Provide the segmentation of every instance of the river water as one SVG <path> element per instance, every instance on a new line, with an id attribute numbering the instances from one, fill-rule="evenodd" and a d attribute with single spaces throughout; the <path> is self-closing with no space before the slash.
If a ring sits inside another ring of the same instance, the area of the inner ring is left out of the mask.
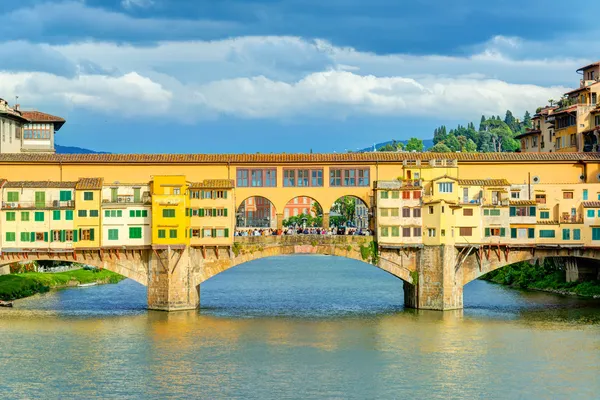
<path id="1" fill-rule="evenodd" d="M 316 399 L 414 398 L 423 399 L 600 399 L 600 302 L 536 292 L 521 292 L 477 280 L 465 287 L 465 310 L 454 312 L 428 312 L 403 309 L 402 281 L 359 261 L 327 256 L 288 256 L 253 261 L 220 274 L 202 285 L 200 311 L 169 313 L 145 311 L 146 288 L 128 279 L 116 285 L 66 289 L 19 300 L 13 309 L 0 309 L 0 399 L 85 399 L 89 398 L 148 399 L 180 398 Z"/>

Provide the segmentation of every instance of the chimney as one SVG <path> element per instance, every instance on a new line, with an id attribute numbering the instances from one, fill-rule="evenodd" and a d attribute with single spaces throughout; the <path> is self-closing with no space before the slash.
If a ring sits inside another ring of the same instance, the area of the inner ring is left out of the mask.
<path id="1" fill-rule="evenodd" d="M 15 104 L 14 108 L 16 111 L 20 111 L 20 104 Z"/>

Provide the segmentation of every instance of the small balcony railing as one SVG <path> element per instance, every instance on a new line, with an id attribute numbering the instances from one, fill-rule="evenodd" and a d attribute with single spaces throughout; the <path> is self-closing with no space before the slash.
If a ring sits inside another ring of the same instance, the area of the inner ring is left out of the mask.
<path id="1" fill-rule="evenodd" d="M 26 202 L 22 201 L 12 202 L 2 202 L 2 209 L 35 209 L 58 208 L 74 208 L 75 204 L 74 200 L 63 201 L 57 200 L 52 200 L 50 201 L 42 201 Z"/>
<path id="2" fill-rule="evenodd" d="M 560 219 L 560 223 L 583 223 L 583 219 L 581 215 L 568 215 L 564 214 L 566 215 L 562 215 Z"/>
<path id="3" fill-rule="evenodd" d="M 103 205 L 126 204 L 151 204 L 151 196 L 143 196 L 139 198 L 136 198 L 132 195 L 120 195 L 115 198 L 103 199 L 102 202 Z"/>

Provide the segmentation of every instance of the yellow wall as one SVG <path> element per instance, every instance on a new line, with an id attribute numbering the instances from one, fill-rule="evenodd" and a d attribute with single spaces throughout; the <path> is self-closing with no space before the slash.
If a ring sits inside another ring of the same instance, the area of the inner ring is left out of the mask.
<path id="1" fill-rule="evenodd" d="M 74 226 L 78 233 L 78 241 L 74 243 L 74 247 L 78 248 L 99 247 L 101 242 L 101 237 L 102 235 L 100 222 L 101 204 L 101 190 L 75 190 Z M 93 238 L 91 234 L 89 239 L 83 239 L 84 233 L 87 230 L 93 233 Z M 90 200 L 86 200 L 86 193 L 91 193 L 92 199 Z M 80 216 L 80 211 L 86 211 L 86 217 Z M 93 211 L 97 212 L 97 216 L 91 216 Z"/>
<path id="2" fill-rule="evenodd" d="M 189 229 L 188 220 L 186 213 L 188 195 L 186 177 L 182 175 L 174 175 L 172 176 L 154 176 L 151 186 L 152 204 L 152 243 L 160 245 L 184 245 L 189 244 L 188 229 Z M 159 237 L 159 233 L 164 231 L 166 237 Z M 176 237 L 171 237 L 171 231 L 176 232 Z M 168 216 L 171 212 L 175 212 L 173 217 Z"/>

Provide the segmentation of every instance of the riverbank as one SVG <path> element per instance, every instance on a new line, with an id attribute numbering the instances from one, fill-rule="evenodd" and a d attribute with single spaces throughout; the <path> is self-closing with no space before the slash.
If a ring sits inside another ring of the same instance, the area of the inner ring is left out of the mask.
<path id="1" fill-rule="evenodd" d="M 600 281 L 574 282 L 566 282 L 565 277 L 565 271 L 551 263 L 547 263 L 541 266 L 534 266 L 527 263 L 518 263 L 489 273 L 480 278 L 490 282 L 522 289 L 544 291 L 564 295 L 568 295 L 595 298 L 600 298 Z"/>
<path id="2" fill-rule="evenodd" d="M 38 293 L 43 293 L 52 289 L 76 286 L 80 284 L 92 283 L 96 282 L 100 284 L 117 283 L 126 278 L 125 277 L 107 270 L 90 270 L 81 269 L 71 271 L 56 273 L 41 273 L 31 272 L 18 274 L 0 275 L 0 300 L 14 300 L 31 296 Z"/>

